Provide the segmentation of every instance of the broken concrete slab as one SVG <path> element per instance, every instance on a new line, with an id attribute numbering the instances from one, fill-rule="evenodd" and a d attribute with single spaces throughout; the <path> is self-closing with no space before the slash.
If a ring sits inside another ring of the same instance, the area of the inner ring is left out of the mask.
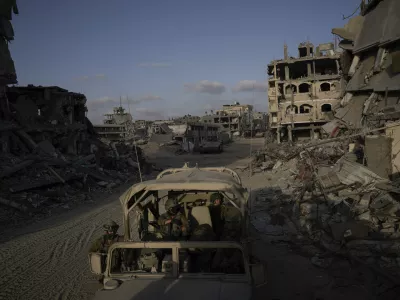
<path id="1" fill-rule="evenodd" d="M 14 167 L 9 167 L 0 172 L 0 178 L 1 178 L 13 175 L 12 174 L 17 172 L 31 165 L 36 161 L 33 160 L 27 160 L 18 164 L 13 166 Z"/>
<path id="2" fill-rule="evenodd" d="M 45 187 L 45 186 L 49 186 L 60 183 L 60 180 L 57 178 L 53 179 L 44 179 L 32 182 L 25 183 L 23 184 L 19 183 L 15 185 L 9 187 L 9 191 L 12 193 L 15 193 L 28 190 Z M 64 179 L 66 182 L 71 180 L 75 180 L 79 178 L 79 176 L 75 174 L 65 175 Z"/>

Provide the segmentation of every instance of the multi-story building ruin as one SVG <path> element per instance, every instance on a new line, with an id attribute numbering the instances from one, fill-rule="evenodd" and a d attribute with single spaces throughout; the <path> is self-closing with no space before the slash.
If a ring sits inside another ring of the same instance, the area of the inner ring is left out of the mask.
<path id="1" fill-rule="evenodd" d="M 132 136 L 134 131 L 134 128 L 132 120 L 132 115 L 126 112 L 122 106 L 114 107 L 113 113 L 107 114 L 104 115 L 105 119 L 103 120 L 103 124 L 94 125 L 96 132 L 102 137 L 108 140 L 112 141 L 116 141 L 125 140 Z"/>
<path id="2" fill-rule="evenodd" d="M 24 128 L 24 132 L 29 135 L 30 139 L 35 143 L 46 142 L 51 142 L 53 146 L 61 149 L 63 153 L 74 154 L 80 154 L 88 143 L 86 140 L 89 134 L 94 133 L 91 123 L 86 117 L 87 108 L 85 95 L 79 93 L 69 92 L 68 90 L 55 86 L 44 87 L 40 86 L 29 85 L 27 86 L 14 86 L 6 88 L 7 105 L 8 114 L 12 116 L 12 120 Z M 7 137 L 5 144 L 11 147 L 13 146 Z M 22 143 L 15 142 L 14 146 L 23 147 Z"/>
<path id="3" fill-rule="evenodd" d="M 339 107 L 335 111 L 335 122 L 353 131 L 367 132 L 374 129 L 375 131 L 365 135 L 363 140 L 364 146 L 364 159 L 369 169 L 384 178 L 396 178 L 400 177 L 400 43 L 400 28 L 399 24 L 400 0 L 388 0 L 374 1 L 360 0 L 360 15 L 350 18 L 345 26 L 341 28 L 333 28 L 332 33 L 342 38 L 338 46 L 343 49 L 341 61 L 344 85 L 344 96 Z M 337 135 L 336 124 L 327 127 L 328 133 L 332 136 Z M 383 129 L 377 132 L 378 127 Z"/>
<path id="4" fill-rule="evenodd" d="M 340 79 L 341 73 L 339 61 L 340 53 L 336 52 L 333 43 L 321 44 L 315 48 L 310 42 L 303 42 L 298 47 L 298 57 L 289 56 L 287 45 L 284 46 L 284 58 L 280 60 L 273 60 L 268 66 L 268 78 L 269 122 L 270 128 L 276 135 L 278 143 L 284 139 L 289 140 L 305 138 L 314 138 L 319 136 L 321 126 L 329 121 L 332 117 L 332 110 L 334 106 L 338 104 L 341 93 Z"/>
<path id="5" fill-rule="evenodd" d="M 246 129 L 249 125 L 251 121 L 251 115 L 253 111 L 253 105 L 242 105 L 238 102 L 235 102 L 232 104 L 223 105 L 222 109 L 215 112 L 211 111 L 211 115 L 206 115 L 201 118 L 201 122 L 208 123 L 213 123 L 220 124 L 223 131 L 228 132 L 230 136 L 237 135 L 241 135 Z"/>

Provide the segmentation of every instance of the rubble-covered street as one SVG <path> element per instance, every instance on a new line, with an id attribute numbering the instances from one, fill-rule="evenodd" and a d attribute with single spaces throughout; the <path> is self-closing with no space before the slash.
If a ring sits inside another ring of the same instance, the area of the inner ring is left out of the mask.
<path id="1" fill-rule="evenodd" d="M 121 224 L 122 219 L 118 197 L 129 186 L 126 184 L 115 188 L 111 195 L 100 191 L 93 193 L 92 200 L 70 209 L 64 208 L 62 213 L 46 218 L 27 227 L 16 228 L 3 232 L 0 242 L 0 260 L 2 264 L 0 299 L 90 299 L 99 286 L 95 277 L 89 271 L 87 260 L 87 252 L 91 242 L 102 234 L 102 224 L 107 220 L 112 219 Z M 222 163 L 233 168 L 241 167 L 248 163 L 249 149 L 249 140 L 243 140 L 229 146 L 223 154 L 189 155 L 181 155 L 177 156 L 171 152 L 167 158 L 165 153 L 159 159 L 166 162 L 173 167 L 182 167 L 184 162 L 188 160 L 192 164 L 198 163 L 202 166 L 218 166 Z M 254 142 L 253 150 L 261 148 L 264 140 L 259 139 Z M 152 162 L 158 163 L 157 157 L 150 156 Z M 248 171 L 242 174 L 244 179 L 248 175 Z M 144 180 L 150 177 L 146 176 Z"/>
<path id="2" fill-rule="evenodd" d="M 117 8 L 123 12 L 140 11 L 140 16 L 121 15 L 104 2 L 94 9 L 91 4 L 74 11 L 66 6 L 46 20 L 47 4 L 24 5 L 24 18 L 41 19 L 43 28 L 20 23 L 15 27 L 27 44 L 16 42 L 12 57 L 10 50 L 14 38 L 13 15 L 20 14 L 15 0 L 0 1 L 0 167 L 0 299 L 91 299 L 100 286 L 98 277 L 89 272 L 88 255 L 90 245 L 103 234 L 103 225 L 112 219 L 126 229 L 123 246 L 138 240 L 136 229 L 143 227 L 142 239 L 147 241 L 154 232 L 147 229 L 150 225 L 157 229 L 177 221 L 186 241 L 191 224 L 206 225 L 217 233 L 221 229 L 235 229 L 229 240 L 238 236 L 239 220 L 250 224 L 250 235 L 240 241 L 251 246 L 251 264 L 264 262 L 268 265 L 267 284 L 255 287 L 258 269 L 244 264 L 242 280 L 254 288 L 253 299 L 272 300 L 376 300 L 400 300 L 400 111 L 400 0 L 357 0 L 357 8 L 352 12 L 349 4 L 329 2 L 318 11 L 316 5 L 292 3 L 284 18 L 290 31 L 265 14 L 280 16 L 286 7 L 249 5 L 234 12 L 237 5 L 214 3 L 215 15 L 207 13 L 210 19 L 204 27 L 204 16 L 188 15 L 204 8 L 185 8 L 190 22 L 179 18 L 171 4 L 157 10 L 127 1 Z M 197 178 L 191 170 L 172 182 L 187 183 L 185 194 L 162 179 L 156 182 L 167 192 L 164 201 L 169 220 L 160 215 L 158 188 L 148 189 L 141 187 L 126 200 L 126 218 L 123 225 L 119 196 L 131 185 L 154 177 L 162 170 L 181 167 L 186 163 L 191 167 L 226 167 L 237 171 L 235 187 L 243 196 L 232 198 L 228 196 L 230 189 L 208 188 L 218 180 L 208 174 Z M 234 201 L 240 198 L 241 214 L 249 194 L 249 218 L 228 217 L 229 207 L 220 206 L 216 221 L 184 224 L 185 215 L 200 202 L 206 212 L 221 204 L 239 207 Z M 177 249 L 146 267 L 152 274 L 170 265 L 175 278 L 189 270 L 180 270 L 180 253 Z M 119 239 L 115 222 L 105 226 L 107 234 L 99 244 L 106 248 Z M 114 273 L 103 283 L 118 286 L 118 280 L 138 276 Z M 326 28 L 334 35 L 333 41 L 314 46 L 308 36 L 317 40 L 330 35 Z M 274 57 L 267 67 L 267 77 L 256 77 L 267 56 Z M 143 226 L 126 219 L 136 209 L 141 213 Z M 316 28 L 299 26 L 302 21 L 313 19 Z M 91 40 L 88 52 L 69 45 L 83 45 Z M 275 59 L 276 49 L 283 44 L 283 58 Z M 115 38 L 104 47 L 104 33 Z M 159 270 L 155 268 L 167 255 L 171 256 Z M 121 261 L 118 268 L 136 272 Z M 14 50 L 19 63 L 18 77 L 14 63 Z M 240 281 L 224 270 L 229 280 Z M 210 275 L 201 269 L 201 280 Z M 306 36 L 308 40 L 298 43 L 299 36 Z M 296 42 L 298 55 L 290 50 Z M 194 189 L 190 178 L 202 188 Z M 187 41 L 190 31 L 194 48 Z M 55 39 L 49 45 L 42 37 Z M 225 12 L 224 28 L 219 24 Z M 264 30 L 275 26 L 285 30 Z M 105 19 L 113 20 L 113 26 L 106 24 Z M 337 18 L 339 28 L 330 23 Z M 241 182 L 250 193 L 242 192 Z M 153 20 L 140 19 L 151 14 Z M 58 19 L 64 30 L 53 22 Z M 93 17 L 88 25 L 87 13 Z M 68 22 L 76 15 L 73 26 Z M 208 199 L 200 199 L 199 191 Z M 253 9 L 245 20 L 248 8 Z M 220 235 L 212 241 L 223 240 Z M 64 84 L 68 89 L 53 84 Z"/>
<path id="3" fill-rule="evenodd" d="M 254 228 L 253 253 L 268 264 L 268 284 L 256 290 L 255 299 L 396 299 L 398 291 L 395 281 L 397 277 L 396 240 L 391 240 L 384 229 L 382 234 L 376 226 L 389 222 L 380 218 L 374 228 L 374 218 L 393 217 L 394 207 L 387 207 L 388 212 L 372 205 L 387 194 L 388 183 L 375 175 L 371 180 L 371 172 L 360 166 L 357 174 L 350 177 L 334 169 L 345 164 L 356 164 L 345 153 L 338 143 L 308 148 L 283 145 L 268 147 L 264 150 L 264 139 L 252 139 L 253 158 L 249 159 L 250 140 L 243 139 L 231 144 L 222 155 L 178 155 L 160 151 L 160 156 L 149 153 L 151 163 L 168 162 L 164 167 L 180 167 L 186 160 L 192 164 L 199 163 L 203 166 L 215 166 L 221 163 L 238 171 L 245 185 L 252 192 L 252 224 Z M 116 199 L 127 185 L 123 185 L 110 196 L 95 192 L 92 201 L 70 209 L 24 228 L 3 233 L 0 251 L 1 261 L 5 262 L 0 280 L 3 288 L 0 292 L 2 298 L 8 299 L 11 294 L 15 299 L 89 299 L 99 286 L 87 267 L 87 250 L 92 240 L 101 235 L 103 220 L 112 219 L 121 222 L 120 205 Z M 358 203 L 350 196 L 335 197 L 338 190 L 342 193 L 353 194 L 360 190 L 371 195 L 368 205 L 360 198 Z M 365 222 L 358 217 L 360 205 L 367 206 L 371 216 L 370 222 Z M 321 187 L 329 173 L 332 181 L 341 185 L 335 189 L 327 186 Z M 323 168 L 325 177 L 315 165 L 321 161 L 331 163 L 334 167 Z M 367 237 L 375 231 L 376 238 Z M 253 160 L 252 170 L 248 167 Z"/>

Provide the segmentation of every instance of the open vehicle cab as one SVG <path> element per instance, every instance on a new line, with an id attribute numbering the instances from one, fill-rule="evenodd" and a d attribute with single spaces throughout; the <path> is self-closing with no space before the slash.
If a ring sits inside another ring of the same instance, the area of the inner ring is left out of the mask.
<path id="1" fill-rule="evenodd" d="M 265 284 L 265 269 L 263 264 L 249 264 L 250 259 L 245 249 L 236 242 L 120 242 L 112 245 L 109 250 L 105 269 L 102 268 L 100 256 L 92 255 L 92 272 L 105 275 L 104 288 L 96 293 L 94 300 L 116 299 L 120 300 L 159 299 L 191 299 L 195 300 L 212 299 L 251 299 L 253 287 Z"/>
<path id="2" fill-rule="evenodd" d="M 113 244 L 110 248 L 106 259 L 100 253 L 91 253 L 89 257 L 92 273 L 104 275 L 104 289 L 97 294 L 96 299 L 136 299 L 158 297 L 162 299 L 176 299 L 189 297 L 195 299 L 210 297 L 217 299 L 226 299 L 241 295 L 238 299 L 250 299 L 252 287 L 264 283 L 264 264 L 255 264 L 250 254 L 248 239 L 249 231 L 249 193 L 242 185 L 241 179 L 236 172 L 227 168 L 191 168 L 186 165 L 182 168 L 168 169 L 160 173 L 155 180 L 150 180 L 133 185 L 119 198 L 122 206 L 124 229 L 124 242 Z M 189 235 L 186 241 L 173 241 L 162 235 L 155 224 L 164 210 L 164 202 L 170 198 L 174 199 L 189 222 Z M 214 205 L 210 198 L 213 193 L 223 194 L 223 222 L 219 222 L 211 212 Z M 221 233 L 218 240 L 210 239 L 206 235 L 201 239 L 192 239 L 194 230 L 204 225 Z M 232 272 L 228 266 L 236 266 Z"/>

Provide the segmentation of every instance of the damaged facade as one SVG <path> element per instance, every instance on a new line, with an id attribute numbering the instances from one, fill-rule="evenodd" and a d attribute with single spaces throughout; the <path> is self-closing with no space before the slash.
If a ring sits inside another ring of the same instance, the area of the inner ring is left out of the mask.
<path id="1" fill-rule="evenodd" d="M 230 137 L 235 136 L 241 136 L 250 126 L 252 118 L 253 110 L 253 105 L 242 105 L 238 102 L 235 102 L 232 104 L 223 105 L 222 110 L 212 111 L 210 115 L 206 115 L 201 118 L 201 122 L 210 123 L 221 124 L 222 131 L 228 132 L 230 135 Z"/>
<path id="2" fill-rule="evenodd" d="M 94 125 L 95 130 L 101 137 L 110 141 L 123 141 L 127 140 L 133 136 L 135 131 L 132 115 L 126 111 L 122 106 L 112 108 L 114 113 L 106 114 L 104 115 L 105 119 L 103 120 L 103 124 L 98 124 Z"/>
<path id="3" fill-rule="evenodd" d="M 14 31 L 11 22 L 13 14 L 19 14 L 17 5 L 15 1 L 2 1 L 0 8 L 0 87 L 4 87 L 9 84 L 17 84 L 17 77 L 15 69 L 14 62 L 12 58 L 8 47 L 10 42 L 14 39 Z M 0 89 L 0 93 L 4 94 L 4 90 Z M 2 104 L 4 100 L 0 98 Z"/>
<path id="4" fill-rule="evenodd" d="M 0 8 L 0 156 L 0 227 L 13 226 L 31 217 L 36 219 L 50 215 L 53 208 L 68 208 L 75 204 L 93 199 L 93 191 L 109 192 L 113 188 L 128 180 L 136 180 L 140 176 L 137 169 L 148 170 L 140 148 L 126 145 L 122 143 L 105 143 L 101 141 L 93 126 L 86 116 L 87 109 L 85 95 L 72 92 L 56 86 L 8 86 L 17 82 L 14 66 L 7 44 L 15 36 L 10 22 L 12 13 L 19 13 L 15 1 L 2 1 Z"/>
<path id="5" fill-rule="evenodd" d="M 252 215 L 254 227 L 267 235 L 280 236 L 292 236 L 294 241 L 302 240 L 303 244 L 313 245 L 311 263 L 327 269 L 336 257 L 346 257 L 349 261 L 366 265 L 377 274 L 383 275 L 387 282 L 386 286 L 370 297 L 386 299 L 398 299 L 398 292 L 392 292 L 397 287 L 400 273 L 400 253 L 399 249 L 400 227 L 400 180 L 399 176 L 400 162 L 398 155 L 400 148 L 400 58 L 400 1 L 396 0 L 361 1 L 361 15 L 352 18 L 343 28 L 334 28 L 332 32 L 342 38 L 339 45 L 343 50 L 340 57 L 343 89 L 339 105 L 333 109 L 334 119 L 324 125 L 322 129 L 330 138 L 320 141 L 311 141 L 306 144 L 295 143 L 268 144 L 265 150 L 254 156 L 254 169 L 271 172 L 272 186 L 260 193 L 255 204 L 256 212 Z M 382 296 L 386 291 L 391 297 Z M 277 225 L 276 219 L 284 220 Z M 270 120 L 271 124 L 277 121 Z"/>
<path id="6" fill-rule="evenodd" d="M 354 131 L 367 130 L 382 128 L 382 131 L 365 136 L 365 164 L 380 176 L 387 178 L 393 175 L 398 175 L 400 167 L 400 160 L 397 156 L 400 149 L 400 129 L 399 125 L 400 115 L 400 18 L 399 14 L 400 8 L 400 1 L 392 0 L 384 0 L 382 1 L 361 1 L 361 15 L 351 18 L 344 28 L 335 28 L 331 31 L 343 39 L 338 45 L 344 49 L 341 59 L 344 80 L 346 84 L 344 97 L 342 98 L 340 108 L 335 110 L 335 119 L 325 131 L 332 136 L 336 136 L 339 132 L 338 128 L 343 128 Z"/>
<path id="7" fill-rule="evenodd" d="M 212 124 L 197 122 L 187 122 L 185 123 L 164 123 L 156 125 L 159 130 L 152 133 L 149 139 L 149 142 L 161 145 L 177 145 L 180 147 L 175 150 L 179 153 L 186 152 L 194 152 L 198 151 L 200 144 L 203 140 L 217 140 L 221 139 L 221 126 L 218 124 Z"/>
<path id="8" fill-rule="evenodd" d="M 341 95 L 341 85 L 340 83 L 341 73 L 339 61 L 340 55 L 334 48 L 333 43 L 321 44 L 314 48 L 313 44 L 306 42 L 299 45 L 297 58 L 289 56 L 287 46 L 284 46 L 284 59 L 272 61 L 268 66 L 268 76 L 269 126 L 279 143 L 282 140 L 290 140 L 304 138 L 319 138 L 320 126 L 331 120 L 333 108 L 339 103 L 339 99 Z"/>

